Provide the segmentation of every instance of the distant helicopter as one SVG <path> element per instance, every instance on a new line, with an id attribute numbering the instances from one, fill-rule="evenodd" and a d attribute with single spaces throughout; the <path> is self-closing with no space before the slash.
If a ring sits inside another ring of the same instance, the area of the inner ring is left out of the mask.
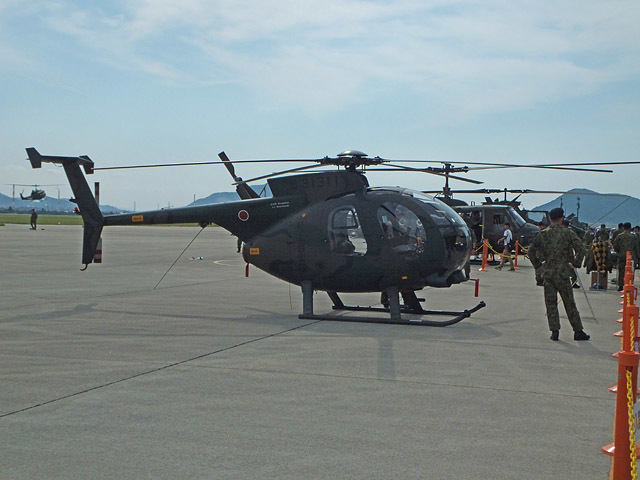
<path id="1" fill-rule="evenodd" d="M 21 200 L 25 200 L 31 200 L 29 201 L 40 200 L 46 197 L 46 193 L 43 189 L 39 189 L 37 185 L 34 185 L 34 189 L 32 190 L 30 195 L 24 197 L 22 193 L 20 193 Z"/>
<path id="2" fill-rule="evenodd" d="M 15 201 L 15 187 L 33 187 L 30 195 L 24 196 L 22 192 L 19 194 L 21 199 L 27 201 L 35 201 L 44 199 L 46 196 L 46 191 L 38 187 L 45 186 L 61 186 L 57 184 L 49 185 L 25 184 L 9 183 L 5 185 L 13 186 L 13 198 Z"/>
<path id="3" fill-rule="evenodd" d="M 219 154 L 221 161 L 175 164 L 96 168 L 89 157 L 44 156 L 32 147 L 26 149 L 32 168 L 40 168 L 42 162 L 62 164 L 84 221 L 82 262 L 86 267 L 93 262 L 103 227 L 117 225 L 196 223 L 203 228 L 212 222 L 224 228 L 244 242 L 242 253 L 244 260 L 272 275 L 301 287 L 303 299 L 302 318 L 438 326 L 445 326 L 459 322 L 484 306 L 484 302 L 461 312 L 425 311 L 415 293 L 427 286 L 445 288 L 467 281 L 463 269 L 471 250 L 470 230 L 460 215 L 444 203 L 427 194 L 400 187 L 370 187 L 364 173 L 366 169 L 420 172 L 448 177 L 452 171 L 466 171 L 468 167 L 415 168 L 397 164 L 379 157 L 370 157 L 360 151 L 348 150 L 336 156 L 307 160 L 295 159 L 230 161 L 223 152 Z M 166 209 L 135 213 L 103 216 L 80 168 L 88 175 L 98 170 L 208 164 L 224 163 L 234 179 L 237 192 L 243 200 L 220 204 Z M 388 319 L 313 314 L 313 292 L 317 290 L 326 291 L 337 310 L 381 311 L 390 313 Z M 234 163 L 275 162 L 305 162 L 310 164 L 244 181 L 235 174 Z M 387 294 L 389 307 L 352 307 L 344 305 L 339 296 L 340 292 L 379 292 Z M 445 321 L 421 320 L 404 320 L 400 313 L 425 314 L 443 314 L 455 317 Z M 266 178 L 274 197 L 261 198 L 247 183 Z M 297 173 L 325 166 L 337 166 L 339 170 L 301 174 Z"/>

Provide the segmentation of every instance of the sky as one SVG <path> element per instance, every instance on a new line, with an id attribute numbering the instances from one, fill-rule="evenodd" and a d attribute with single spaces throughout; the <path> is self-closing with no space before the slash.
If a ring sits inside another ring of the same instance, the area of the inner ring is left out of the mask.
<path id="1" fill-rule="evenodd" d="M 32 171 L 24 150 L 31 145 L 46 155 L 88 155 L 99 167 L 217 160 L 217 153 L 224 150 L 231 159 L 319 158 L 352 149 L 389 159 L 525 164 L 640 161 L 640 2 L 625 0 L 522 1 L 518 0 L 325 0 L 321 2 L 278 0 L 136 0 L 91 2 L 67 0 L 0 0 L 0 192 L 11 196 L 13 184 L 44 184 L 50 196 L 72 196 L 62 169 L 49 164 Z M 88 181 L 100 181 L 101 203 L 139 210 L 184 205 L 215 192 L 233 190 L 231 177 L 222 165 L 96 172 Z M 579 188 L 637 196 L 639 165 L 613 167 L 614 174 L 532 169 L 471 170 L 463 176 L 484 182 L 478 187 L 559 190 Z M 421 190 L 441 190 L 442 178 L 428 174 L 369 172 L 370 185 L 398 185 Z M 275 163 L 236 165 L 237 173 L 247 178 L 295 166 Z M 556 195 L 530 195 L 521 198 L 527 208 L 544 203 Z M 452 189 L 474 188 L 472 184 L 451 180 Z M 456 195 L 464 200 L 480 202 L 483 196 Z"/>

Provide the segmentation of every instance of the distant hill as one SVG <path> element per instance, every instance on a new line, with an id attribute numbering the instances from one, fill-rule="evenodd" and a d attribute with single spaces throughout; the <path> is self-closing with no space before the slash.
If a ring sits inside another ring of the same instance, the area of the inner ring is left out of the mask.
<path id="1" fill-rule="evenodd" d="M 210 204 L 223 203 L 232 201 L 236 201 L 240 200 L 239 195 L 235 192 L 216 192 L 206 197 L 198 199 L 188 205 L 189 206 L 193 206 Z"/>
<path id="2" fill-rule="evenodd" d="M 48 196 L 41 200 L 33 201 L 23 200 L 18 197 L 14 200 L 8 196 L 0 193 L 0 210 L 11 210 L 17 212 L 30 212 L 33 208 L 38 212 L 72 213 L 77 205 L 67 199 L 58 199 Z M 124 212 L 125 210 L 108 205 L 101 205 L 100 208 L 103 213 L 107 214 Z"/>
<path id="3" fill-rule="evenodd" d="M 216 192 L 206 197 L 198 199 L 188 205 L 191 206 L 211 204 L 222 203 L 241 200 L 237 192 Z M 257 193 L 268 197 L 272 196 L 271 191 L 267 184 L 262 184 L 264 185 L 252 186 L 252 187 Z"/>
<path id="4" fill-rule="evenodd" d="M 599 225 L 603 223 L 610 227 L 614 227 L 619 223 L 628 221 L 633 225 L 640 225 L 640 199 L 626 195 L 612 194 L 602 194 L 586 189 L 573 189 L 568 192 L 547 203 L 534 208 L 533 210 L 544 210 L 548 211 L 554 208 L 562 206 L 567 216 L 572 213 L 576 215 L 578 196 L 580 200 L 579 221 Z"/>

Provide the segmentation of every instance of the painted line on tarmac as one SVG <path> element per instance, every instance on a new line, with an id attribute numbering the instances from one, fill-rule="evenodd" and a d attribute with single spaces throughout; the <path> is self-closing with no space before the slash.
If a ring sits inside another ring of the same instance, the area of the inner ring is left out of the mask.
<path id="1" fill-rule="evenodd" d="M 274 333 L 256 338 L 210 352 L 177 362 L 129 376 L 121 379 L 112 381 L 107 383 L 76 392 L 54 399 L 3 414 L 0 414 L 0 418 L 2 418 L 54 403 L 97 390 L 157 372 L 205 358 L 213 355 L 256 342 L 281 335 L 299 329 L 321 322 L 323 320 L 316 320 L 311 322 Z"/>

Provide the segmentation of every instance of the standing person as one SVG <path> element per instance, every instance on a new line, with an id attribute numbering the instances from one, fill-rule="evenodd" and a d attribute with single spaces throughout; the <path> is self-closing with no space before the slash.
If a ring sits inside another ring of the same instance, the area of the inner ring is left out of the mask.
<path id="1" fill-rule="evenodd" d="M 38 215 L 34 208 L 32 210 L 30 220 L 31 229 L 36 230 L 37 230 L 37 219 Z"/>
<path id="2" fill-rule="evenodd" d="M 609 240 L 609 233 L 606 228 L 606 224 L 601 224 L 600 229 L 596 232 L 595 237 L 595 241 L 601 241 L 608 242 Z"/>
<path id="3" fill-rule="evenodd" d="M 514 265 L 513 258 L 511 254 L 511 250 L 513 242 L 513 236 L 508 222 L 505 222 L 503 226 L 504 230 L 503 237 L 497 242 L 503 244 L 503 252 L 500 264 L 496 269 L 501 270 L 505 263 L 508 257 L 510 264 L 510 271 L 515 271 Z"/>
<path id="4" fill-rule="evenodd" d="M 588 227 L 583 239 L 583 243 L 584 243 L 586 247 L 590 247 L 593 242 L 595 238 L 595 233 L 593 228 L 592 227 Z"/>
<path id="5" fill-rule="evenodd" d="M 584 245 L 575 232 L 563 227 L 564 211 L 560 208 L 554 208 L 549 213 L 552 225 L 533 238 L 529 251 L 529 255 L 533 262 L 544 264 L 544 296 L 549 327 L 551 334 L 551 340 L 558 341 L 560 328 L 559 313 L 557 303 L 557 294 L 560 293 L 566 313 L 574 331 L 574 341 L 589 340 L 590 336 L 584 332 L 580 316 L 576 306 L 570 281 L 571 271 L 580 266 L 584 257 Z"/>
<path id="6" fill-rule="evenodd" d="M 624 230 L 624 225 L 623 223 L 619 223 L 618 226 L 617 230 L 616 230 L 612 233 L 611 240 L 613 243 L 619 234 L 621 234 Z"/>
<path id="7" fill-rule="evenodd" d="M 635 266 L 638 262 L 640 258 L 640 239 L 631 232 L 631 226 L 630 222 L 623 223 L 623 232 L 617 235 L 613 243 L 614 249 L 617 254 L 617 279 L 618 291 L 622 291 L 624 287 L 624 277 L 626 262 L 626 252 L 631 252 L 633 260 Z"/>

